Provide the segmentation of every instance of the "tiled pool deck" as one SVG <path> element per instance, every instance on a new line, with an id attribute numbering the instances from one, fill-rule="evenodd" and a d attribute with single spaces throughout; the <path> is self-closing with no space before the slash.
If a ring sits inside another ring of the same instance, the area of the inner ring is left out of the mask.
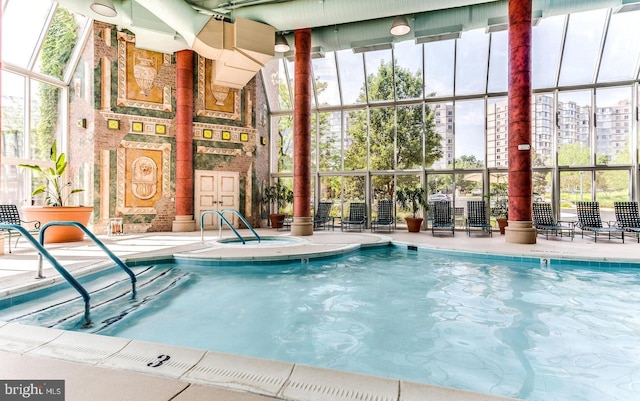
<path id="1" fill-rule="evenodd" d="M 210 400 L 239 401 L 294 400 L 307 401 L 326 400 L 417 401 L 444 400 L 490 401 L 504 398 L 396 380 L 335 371 L 296 364 L 258 359 L 145 342 L 0 322 L 0 379 L 40 380 L 65 379 L 66 400 L 129 401 L 187 401 Z M 238 245 L 215 246 L 218 232 L 205 232 L 205 245 L 200 240 L 200 232 L 131 234 L 117 237 L 99 237 L 117 256 L 126 261 L 162 258 L 173 254 L 181 257 L 214 259 L 239 257 L 260 260 L 280 258 L 305 258 L 322 253 L 337 253 L 357 247 L 393 242 L 456 252 L 471 252 L 489 255 L 504 255 L 515 258 L 532 258 L 553 264 L 572 259 L 580 259 L 591 265 L 600 264 L 603 268 L 621 263 L 640 263 L 640 246 L 634 238 L 628 238 L 624 244 L 619 240 L 599 240 L 597 244 L 586 238 L 545 239 L 540 236 L 536 245 L 506 244 L 504 237 L 494 233 L 494 237 L 476 236 L 468 237 L 462 230 L 451 236 L 433 237 L 430 232 L 411 234 L 399 229 L 391 234 L 345 233 L 338 231 L 319 231 L 295 244 L 242 247 Z M 0 299 L 23 290 L 62 279 L 45 261 L 45 279 L 35 279 L 37 255 L 32 246 L 22 239 L 14 253 L 0 256 Z M 46 247 L 62 265 L 78 275 L 113 264 L 100 249 L 88 241 L 74 243 L 50 244 Z M 260 229 L 260 236 L 290 236 L 288 232 Z M 161 355 L 171 355 L 170 360 L 162 361 Z M 250 233 L 241 231 L 247 238 Z"/>

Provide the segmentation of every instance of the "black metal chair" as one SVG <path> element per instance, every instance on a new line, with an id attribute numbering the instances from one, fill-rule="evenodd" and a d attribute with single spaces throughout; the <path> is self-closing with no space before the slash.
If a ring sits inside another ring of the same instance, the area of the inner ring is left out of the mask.
<path id="1" fill-rule="evenodd" d="M 640 243 L 640 218 L 638 204 L 637 202 L 614 202 L 614 208 L 617 226 L 627 232 L 635 233 L 638 243 Z"/>
<path id="2" fill-rule="evenodd" d="M 624 235 L 625 231 L 623 229 L 613 226 L 610 223 L 606 228 L 602 223 L 598 202 L 576 202 L 576 208 L 578 220 L 578 226 L 581 230 L 581 237 L 584 237 L 585 233 L 591 232 L 595 242 L 597 242 L 598 236 L 600 234 L 607 234 L 609 239 L 614 238 L 620 238 L 624 244 Z"/>
<path id="3" fill-rule="evenodd" d="M 453 210 L 451 202 L 447 201 L 438 201 L 433 203 L 433 219 L 431 227 L 432 229 L 432 235 L 434 235 L 438 232 L 442 232 L 451 233 L 451 235 L 455 235 L 455 226 Z"/>
<path id="4" fill-rule="evenodd" d="M 537 234 L 545 234 L 547 240 L 550 233 L 557 236 L 563 237 L 565 234 L 573 240 L 575 231 L 575 222 L 569 221 L 559 221 L 555 219 L 552 212 L 552 208 L 550 203 L 542 202 L 533 202 L 532 207 L 533 226 L 536 228 Z"/>
<path id="5" fill-rule="evenodd" d="M 0 223 L 22 225 L 30 234 L 38 234 L 40 230 L 40 222 L 36 220 L 30 221 L 26 221 L 21 219 L 17 206 L 13 204 L 4 204 L 0 206 Z M 16 247 L 19 240 L 22 235 L 18 230 L 10 229 L 0 229 L 7 236 L 9 253 L 11 253 L 11 238 L 16 237 L 14 248 Z"/>
<path id="6" fill-rule="evenodd" d="M 487 233 L 492 237 L 492 227 L 488 218 L 486 201 L 481 200 L 474 200 L 470 201 L 467 201 L 467 218 L 465 224 L 465 230 L 470 237 L 472 231 Z"/>
<path id="7" fill-rule="evenodd" d="M 350 204 L 349 211 L 349 216 L 345 219 L 341 219 L 341 231 L 347 231 L 353 229 L 358 229 L 358 231 L 362 231 L 365 228 L 367 220 L 366 203 L 360 203 L 356 202 Z"/>
<path id="8" fill-rule="evenodd" d="M 373 232 L 384 228 L 390 232 L 394 230 L 396 225 L 395 218 L 393 214 L 393 204 L 392 200 L 388 199 L 383 199 L 378 201 L 378 206 L 377 215 L 376 219 L 371 221 L 371 231 Z"/>
<path id="9" fill-rule="evenodd" d="M 313 225 L 314 229 L 324 229 L 329 227 L 334 228 L 333 221 L 334 221 L 332 216 L 330 216 L 330 212 L 333 204 L 332 202 L 319 202 L 313 221 Z"/>

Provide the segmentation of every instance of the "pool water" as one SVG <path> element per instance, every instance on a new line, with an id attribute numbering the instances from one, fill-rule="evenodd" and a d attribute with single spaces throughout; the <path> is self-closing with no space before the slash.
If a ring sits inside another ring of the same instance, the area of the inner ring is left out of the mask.
<path id="1" fill-rule="evenodd" d="M 532 400 L 632 400 L 640 393 L 640 269 L 597 270 L 580 265 L 549 268 L 532 262 L 519 263 L 483 260 L 464 256 L 457 257 L 421 249 L 414 251 L 398 246 L 362 251 L 335 258 L 280 264 L 190 266 L 179 262 L 170 272 L 181 279 L 161 296 L 130 311 L 125 318 L 108 325 L 96 324 L 100 334 L 213 350 L 422 382 Z"/>

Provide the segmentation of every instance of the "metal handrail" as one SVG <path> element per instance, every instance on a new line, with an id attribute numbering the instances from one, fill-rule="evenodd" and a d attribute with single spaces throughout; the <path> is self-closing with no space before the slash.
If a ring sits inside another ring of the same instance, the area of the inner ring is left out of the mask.
<path id="1" fill-rule="evenodd" d="M 5 224 L 0 224 L 0 229 L 13 229 L 19 231 L 36 249 L 39 253 L 40 262 L 44 256 L 58 272 L 79 292 L 83 299 L 85 304 L 84 318 L 87 326 L 91 323 L 90 316 L 90 295 L 86 290 L 42 245 L 23 227 L 17 224 Z M 40 275 L 38 278 L 42 278 Z"/>
<path id="2" fill-rule="evenodd" d="M 259 242 L 262 241 L 260 237 L 254 229 L 238 211 L 233 209 L 226 209 L 221 211 L 215 210 L 207 210 L 202 212 L 200 216 L 201 237 L 201 241 L 204 241 L 204 216 L 208 214 L 217 214 L 219 217 L 219 238 L 221 238 L 222 222 L 225 222 L 228 226 L 242 242 L 244 244 L 246 243 L 244 239 L 223 215 L 226 212 L 232 212 L 236 214 L 251 231 L 255 235 Z"/>
<path id="3" fill-rule="evenodd" d="M 132 298 L 135 298 L 136 294 L 136 284 L 137 279 L 134 273 L 128 267 L 125 263 L 114 254 L 93 234 L 83 225 L 81 223 L 72 221 L 53 221 L 45 224 L 40 228 L 39 239 L 40 245 L 44 246 L 44 240 L 45 232 L 49 227 L 56 226 L 71 226 L 76 227 L 81 230 L 99 247 L 123 270 L 129 275 L 132 286 Z M 42 256 L 39 257 L 38 274 L 38 278 L 42 278 Z"/>

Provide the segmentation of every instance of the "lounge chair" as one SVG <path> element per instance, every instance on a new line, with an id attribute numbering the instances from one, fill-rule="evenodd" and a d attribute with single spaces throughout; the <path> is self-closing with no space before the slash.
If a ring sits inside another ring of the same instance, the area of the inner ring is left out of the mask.
<path id="1" fill-rule="evenodd" d="M 637 202 L 614 202 L 614 207 L 617 227 L 621 228 L 627 232 L 635 233 L 638 243 L 640 243 L 640 216 Z"/>
<path id="2" fill-rule="evenodd" d="M 40 222 L 35 220 L 31 221 L 26 221 L 21 219 L 17 206 L 13 204 L 4 204 L 0 206 L 0 223 L 22 225 L 30 234 L 38 234 L 40 230 Z M 4 232 L 7 238 L 9 253 L 11 253 L 11 238 L 16 237 L 14 248 L 16 247 L 19 240 L 22 235 L 20 231 L 13 229 L 0 229 L 0 232 Z"/>
<path id="3" fill-rule="evenodd" d="M 345 219 L 341 219 L 341 231 L 347 231 L 353 229 L 358 229 L 358 231 L 362 231 L 365 228 L 367 220 L 366 203 L 351 203 L 349 209 L 349 216 Z"/>
<path id="4" fill-rule="evenodd" d="M 316 212 L 314 216 L 313 223 L 314 229 L 324 229 L 328 227 L 334 228 L 333 220 L 334 220 L 330 213 L 333 203 L 331 202 L 319 202 Z"/>
<path id="5" fill-rule="evenodd" d="M 438 201 L 433 203 L 433 219 L 431 227 L 432 229 L 432 236 L 439 232 L 445 231 L 443 232 L 451 233 L 451 235 L 455 235 L 455 228 L 453 210 L 451 202 L 447 201 Z"/>
<path id="6" fill-rule="evenodd" d="M 607 234 L 609 239 L 614 238 L 620 238 L 624 244 L 624 235 L 625 231 L 623 229 L 613 226 L 610 224 L 606 227 L 603 226 L 601 219 L 598 202 L 576 202 L 576 208 L 578 220 L 578 226 L 581 230 L 581 236 L 584 237 L 585 233 L 591 232 L 596 243 L 599 234 Z"/>
<path id="7" fill-rule="evenodd" d="M 556 236 L 559 235 L 560 237 L 569 236 L 573 241 L 575 228 L 575 222 L 567 221 L 557 221 L 553 216 L 551 204 L 544 202 L 534 202 L 532 205 L 533 225 L 537 232 L 537 234 L 545 234 L 547 240 L 550 233 Z"/>
<path id="8" fill-rule="evenodd" d="M 489 234 L 489 236 L 492 236 L 492 227 L 487 216 L 487 206 L 485 201 L 479 200 L 472 201 L 467 201 L 467 217 L 465 225 L 465 229 L 469 237 L 472 231 L 476 231 Z"/>
<path id="9" fill-rule="evenodd" d="M 390 232 L 394 230 L 396 225 L 395 218 L 393 214 L 393 204 L 392 200 L 388 199 L 383 199 L 378 201 L 378 205 L 377 218 L 371 222 L 371 231 L 373 232 L 384 228 Z"/>

